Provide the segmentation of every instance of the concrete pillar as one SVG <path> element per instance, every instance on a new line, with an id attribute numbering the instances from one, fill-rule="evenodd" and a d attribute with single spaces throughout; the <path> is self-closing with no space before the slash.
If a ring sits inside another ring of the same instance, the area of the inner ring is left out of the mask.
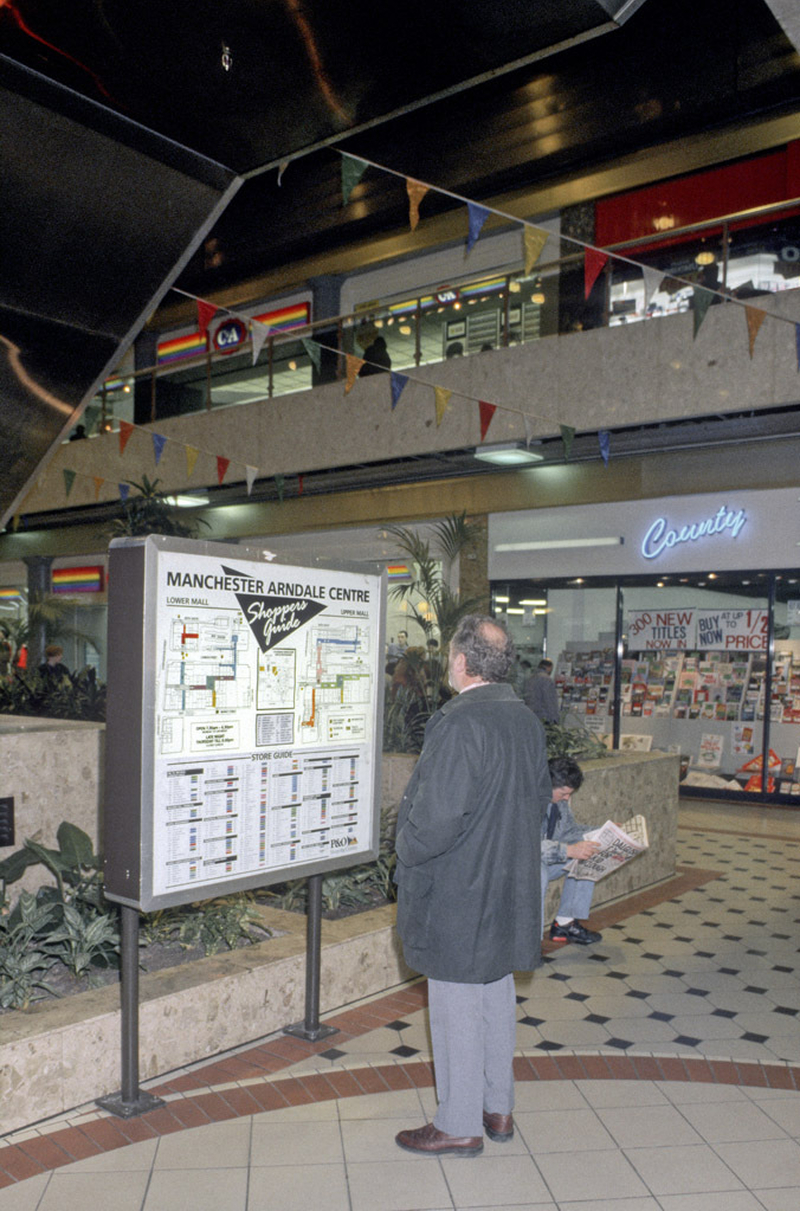
<path id="1" fill-rule="evenodd" d="M 28 570 L 29 637 L 28 642 L 28 668 L 34 670 L 44 661 L 44 650 L 47 643 L 44 619 L 34 611 L 34 615 L 31 619 L 31 604 L 40 601 L 51 593 L 52 589 L 51 573 L 52 557 L 40 556 L 23 557 Z"/>
<path id="2" fill-rule="evenodd" d="M 308 279 L 312 292 L 312 319 L 315 323 L 329 317 L 337 317 L 340 313 L 341 291 L 344 275 L 321 275 Z M 320 369 L 312 368 L 312 386 L 335 381 L 337 376 L 338 355 L 325 348 L 321 350 Z M 330 328 L 314 328 L 314 335 L 323 345 L 338 349 L 339 336 L 337 326 Z"/>

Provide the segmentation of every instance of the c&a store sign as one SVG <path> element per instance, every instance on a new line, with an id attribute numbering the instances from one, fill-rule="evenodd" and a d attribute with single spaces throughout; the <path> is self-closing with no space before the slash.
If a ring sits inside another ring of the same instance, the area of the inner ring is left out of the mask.
<path id="1" fill-rule="evenodd" d="M 758 609 L 697 609 L 659 608 L 628 611 L 627 620 L 628 649 L 632 651 L 674 651 L 697 650 L 740 652 L 744 654 L 767 651 L 768 611 Z"/>

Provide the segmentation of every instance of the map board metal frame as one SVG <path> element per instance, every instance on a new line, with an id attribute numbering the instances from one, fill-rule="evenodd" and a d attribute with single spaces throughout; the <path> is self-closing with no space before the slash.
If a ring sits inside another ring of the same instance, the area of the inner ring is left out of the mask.
<path id="1" fill-rule="evenodd" d="M 379 850 L 386 572 L 379 564 L 281 564 L 262 548 L 157 536 L 113 540 L 109 560 L 108 692 L 104 832 L 106 898 L 145 912 L 344 868 L 376 858 Z"/>

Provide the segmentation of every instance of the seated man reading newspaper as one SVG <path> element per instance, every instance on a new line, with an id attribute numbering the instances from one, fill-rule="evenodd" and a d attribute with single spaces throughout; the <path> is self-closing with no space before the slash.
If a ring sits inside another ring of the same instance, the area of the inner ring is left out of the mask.
<path id="1" fill-rule="evenodd" d="M 552 789 L 552 799 L 542 823 L 542 920 L 547 886 L 550 881 L 566 875 L 559 908 L 550 930 L 550 940 L 560 944 L 572 941 L 584 946 L 600 941 L 601 933 L 587 929 L 583 922 L 589 915 L 595 882 L 645 850 L 648 845 L 646 821 L 642 816 L 636 816 L 621 826 L 608 821 L 598 829 L 588 830 L 577 822 L 572 814 L 569 803 L 571 796 L 582 785 L 583 775 L 578 763 L 568 756 L 549 760 Z"/>

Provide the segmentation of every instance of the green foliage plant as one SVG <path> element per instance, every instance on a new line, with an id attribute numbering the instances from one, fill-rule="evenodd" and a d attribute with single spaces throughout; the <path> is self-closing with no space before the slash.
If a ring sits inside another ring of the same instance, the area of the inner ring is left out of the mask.
<path id="1" fill-rule="evenodd" d="M 100 722 L 104 721 L 106 710 L 106 686 L 97 680 L 96 671 L 89 666 L 82 670 L 69 674 L 57 681 L 36 672 L 24 673 L 17 671 L 11 680 L 0 683 L 0 713 Z"/>
<path id="2" fill-rule="evenodd" d="M 123 503 L 121 515 L 113 520 L 109 533 L 109 538 L 142 536 L 153 534 L 192 538 L 196 537 L 201 526 L 209 526 L 204 519 L 186 516 L 185 512 L 170 499 L 169 495 L 159 490 L 160 479 L 151 480 L 143 474 L 141 483 L 129 480 L 129 486 L 137 492 Z"/>
<path id="3" fill-rule="evenodd" d="M 232 950 L 243 944 L 253 943 L 256 931 L 267 937 L 271 933 L 261 922 L 253 893 L 245 892 L 194 904 L 159 910 L 144 919 L 140 933 L 140 944 L 145 945 L 151 942 L 171 943 L 176 941 L 184 951 L 201 948 L 206 956 L 213 955 L 224 949 Z"/>
<path id="4" fill-rule="evenodd" d="M 53 905 L 39 903 L 31 893 L 23 891 L 11 912 L 5 905 L 0 915 L 0 1009 L 27 1009 L 37 998 L 37 994 L 52 993 L 53 989 L 44 977 L 59 960 L 58 943 L 53 943 L 47 934 L 53 923 Z"/>

